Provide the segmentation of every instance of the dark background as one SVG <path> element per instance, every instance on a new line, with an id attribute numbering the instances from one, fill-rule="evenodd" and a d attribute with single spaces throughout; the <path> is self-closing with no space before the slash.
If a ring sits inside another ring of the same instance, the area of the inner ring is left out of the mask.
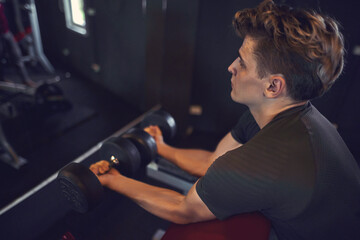
<path id="1" fill-rule="evenodd" d="M 58 5 L 45 0 L 38 0 L 37 3 L 42 34 L 46 53 L 52 62 L 60 63 L 113 92 L 143 111 L 156 102 L 160 102 L 170 109 L 173 109 L 183 131 L 189 124 L 197 130 L 222 134 L 230 129 L 245 107 L 232 102 L 229 96 L 230 90 L 230 75 L 227 71 L 227 67 L 234 59 L 241 42 L 234 33 L 231 24 L 232 17 L 237 9 L 254 6 L 261 1 L 244 0 L 240 1 L 230 0 L 225 1 L 203 0 L 167 1 L 167 11 L 161 11 L 161 0 L 147 1 L 147 11 L 142 10 L 142 1 L 126 0 L 85 1 L 87 7 L 97 10 L 95 16 L 87 16 L 89 36 L 84 37 L 65 28 L 64 15 L 59 9 Z M 358 1 L 292 0 L 281 0 L 280 3 L 287 3 L 293 6 L 313 8 L 334 17 L 342 24 L 348 54 L 346 67 L 337 84 L 321 99 L 313 101 L 323 114 L 339 126 L 339 130 L 356 156 L 360 157 L 356 143 L 356 133 L 360 132 L 358 126 L 360 103 L 356 90 L 360 83 L 357 74 L 358 57 L 352 54 L 353 49 L 359 42 L 359 30 L 360 24 L 358 13 L 359 5 Z M 202 105 L 203 113 L 200 117 L 185 118 L 189 105 Z M 90 68 L 93 63 L 99 64 L 102 68 L 97 74 Z M 70 55 L 65 57 L 62 53 L 64 48 L 70 49 Z"/>
<path id="2" fill-rule="evenodd" d="M 88 35 L 83 36 L 66 28 L 62 1 L 36 0 L 36 4 L 44 50 L 62 80 L 60 85 L 75 107 L 69 112 L 55 115 L 37 124 L 37 128 L 29 124 L 27 131 L 19 132 L 19 126 L 30 120 L 26 117 L 15 121 L 3 121 L 3 128 L 11 143 L 20 154 L 29 160 L 29 164 L 17 171 L 0 162 L 0 198 L 1 208 L 41 182 L 60 168 L 155 105 L 159 103 L 174 115 L 179 128 L 177 142 L 180 146 L 189 146 L 213 148 L 217 140 L 230 130 L 247 107 L 232 102 L 230 95 L 230 75 L 226 69 L 237 56 L 237 51 L 242 42 L 234 33 L 231 23 L 235 10 L 254 6 L 261 1 L 240 0 L 146 0 L 85 0 L 85 11 L 93 10 L 93 15 L 86 15 Z M 312 102 L 329 120 L 338 126 L 338 130 L 359 163 L 360 155 L 358 136 L 360 132 L 360 96 L 358 92 L 360 85 L 360 56 L 354 55 L 353 50 L 360 42 L 360 30 L 359 2 L 349 0 L 338 1 L 332 0 L 280 0 L 276 2 L 295 6 L 312 8 L 331 15 L 341 23 L 346 43 L 347 56 L 345 69 L 338 81 L 327 94 Z M 41 217 L 41 210 L 38 217 L 43 225 L 38 231 L 34 230 L 29 239 L 39 235 L 41 239 L 52 239 L 65 231 L 63 226 L 71 226 L 69 230 L 77 231 L 82 230 L 83 239 L 98 238 L 104 231 L 108 237 L 119 232 L 106 230 L 106 224 L 110 224 L 117 213 L 112 213 L 100 223 L 97 217 L 102 216 L 99 212 L 83 217 L 76 215 L 68 215 L 60 219 L 52 218 L 47 221 Z M 127 239 L 135 234 L 137 228 L 141 227 L 140 223 L 127 222 L 126 214 L 135 214 L 129 218 L 135 222 L 138 217 L 163 227 L 167 224 L 150 216 L 122 197 L 119 201 L 127 208 L 114 207 L 118 212 L 125 211 L 119 221 L 130 231 L 121 235 Z M 50 125 L 63 120 L 72 124 L 50 134 L 41 133 L 39 125 Z M 202 115 L 191 115 L 188 108 L 193 105 L 199 105 L 202 109 Z M 1 223 L 13 224 L 7 216 L 0 216 L 0 232 L 5 229 Z M 156 227 L 147 225 L 142 236 L 147 239 Z M 11 11 L 7 11 L 11 29 L 16 34 L 15 24 L 11 22 Z M 32 220 L 23 217 L 21 223 L 26 226 Z M 34 200 L 41 207 L 40 195 Z M 29 202 L 20 209 L 28 211 Z M 86 222 L 88 227 L 73 221 Z M 34 219 L 32 224 L 40 226 Z M 166 11 L 162 5 L 167 2 Z M 70 71 L 71 77 L 65 77 Z M 108 200 L 112 205 L 115 200 Z M 51 194 L 42 192 L 43 196 Z M 101 67 L 97 71 L 95 65 Z"/>

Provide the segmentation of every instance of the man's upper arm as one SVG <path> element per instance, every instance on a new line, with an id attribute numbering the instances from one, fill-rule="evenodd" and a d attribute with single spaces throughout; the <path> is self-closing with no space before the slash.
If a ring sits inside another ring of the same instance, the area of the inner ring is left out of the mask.
<path id="1" fill-rule="evenodd" d="M 216 218 L 214 214 L 210 211 L 204 202 L 202 201 L 197 192 L 196 189 L 197 182 L 196 182 L 189 191 L 182 205 L 183 208 L 185 208 L 185 213 L 186 211 L 189 217 L 189 222 L 199 222 L 204 221 L 211 220 Z"/>
<path id="2" fill-rule="evenodd" d="M 241 146 L 242 146 L 242 144 L 235 140 L 232 135 L 230 131 L 229 133 L 225 135 L 221 141 L 220 141 L 211 157 L 211 162 L 215 161 L 216 159 L 224 154 L 229 151 L 237 148 Z"/>

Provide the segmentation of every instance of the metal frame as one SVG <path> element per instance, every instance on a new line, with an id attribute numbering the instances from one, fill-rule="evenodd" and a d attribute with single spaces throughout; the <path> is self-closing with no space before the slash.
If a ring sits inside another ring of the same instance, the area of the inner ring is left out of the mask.
<path id="1" fill-rule="evenodd" d="M 27 163 L 27 160 L 18 155 L 17 154 L 11 146 L 7 140 L 0 124 L 0 145 L 2 149 L 4 152 L 0 154 L 0 161 L 1 161 L 8 164 L 16 169 L 18 169 L 22 166 Z"/>
<path id="2" fill-rule="evenodd" d="M 40 30 L 39 25 L 36 8 L 35 1 L 36 0 L 30 0 L 29 3 L 24 6 L 29 12 L 29 17 L 31 25 L 35 48 L 35 56 L 36 54 L 38 60 L 45 70 L 50 73 L 54 73 L 55 72 L 54 68 L 49 61 L 45 55 L 43 49 Z"/>
<path id="3" fill-rule="evenodd" d="M 182 193 L 186 195 L 190 189 L 194 184 L 194 183 L 184 180 L 176 176 L 160 170 L 156 162 L 151 162 L 147 165 L 146 170 L 146 172 L 147 176 L 152 178 L 172 187 L 174 187 L 182 191 Z"/>

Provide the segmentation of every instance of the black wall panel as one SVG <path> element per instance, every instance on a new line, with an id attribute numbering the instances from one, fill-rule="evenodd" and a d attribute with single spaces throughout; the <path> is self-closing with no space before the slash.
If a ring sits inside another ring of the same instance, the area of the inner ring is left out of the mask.
<path id="1" fill-rule="evenodd" d="M 167 1 L 159 0 L 148 1 L 146 17 L 147 26 L 146 65 L 146 100 L 145 105 L 149 107 L 160 102 L 164 108 L 171 112 L 177 122 L 178 135 L 182 136 L 186 130 L 188 122 L 188 110 L 190 102 L 192 84 L 193 78 L 195 49 L 198 14 L 199 8 L 198 0 L 185 0 L 181 1 L 171 0 Z"/>
<path id="2" fill-rule="evenodd" d="M 238 118 L 247 107 L 233 102 L 230 97 L 231 87 L 231 75 L 227 70 L 228 66 L 234 61 L 237 56 L 237 52 L 243 41 L 235 35 L 232 26 L 232 20 L 234 15 L 237 10 L 248 7 L 252 7 L 259 3 L 259 0 L 255 1 L 246 0 L 242 1 L 232 0 L 225 1 L 207 0 L 201 0 L 199 14 L 195 59 L 193 89 L 192 92 L 192 104 L 201 105 L 203 109 L 203 114 L 199 117 L 195 118 L 193 124 L 194 128 L 201 131 L 207 131 L 215 133 L 224 133 L 229 130 L 234 125 Z"/>
<path id="3" fill-rule="evenodd" d="M 89 36 L 83 36 L 66 28 L 64 14 L 62 11 L 62 1 L 55 1 L 59 4 L 54 4 L 54 1 L 40 0 L 37 3 L 40 25 L 46 54 L 47 54 L 52 61 L 61 63 L 70 70 L 75 71 L 89 79 L 98 83 L 122 97 L 136 107 L 140 108 L 143 100 L 145 75 L 145 44 L 146 40 L 145 25 L 145 17 L 143 13 L 142 4 L 142 0 L 107 0 L 99 1 L 91 0 L 85 1 L 85 6 L 87 13 L 89 9 L 94 11 L 94 14 L 86 14 Z M 64 55 L 64 49 L 68 49 L 68 55 Z M 96 70 L 94 67 L 100 67 Z"/>
<path id="4" fill-rule="evenodd" d="M 192 87 L 192 82 L 196 80 L 193 78 L 194 64 L 194 59 L 196 43 L 197 20 L 198 14 L 198 0 L 183 0 L 181 1 L 173 0 L 168 2 L 165 18 L 164 53 L 163 65 L 162 82 L 161 90 L 162 90 L 161 102 L 163 106 L 171 111 L 177 121 L 178 131 L 180 135 L 184 134 L 186 130 L 188 122 L 187 115 L 189 107 Z"/>
<path id="5" fill-rule="evenodd" d="M 96 49 L 101 67 L 100 76 L 100 83 L 134 105 L 139 108 L 143 102 L 145 75 L 145 45 L 146 41 L 145 20 L 142 9 L 142 5 L 140 0 L 104 0 L 100 1 L 94 1 L 94 5 L 96 10 L 96 14 L 94 18 L 94 29 Z"/>

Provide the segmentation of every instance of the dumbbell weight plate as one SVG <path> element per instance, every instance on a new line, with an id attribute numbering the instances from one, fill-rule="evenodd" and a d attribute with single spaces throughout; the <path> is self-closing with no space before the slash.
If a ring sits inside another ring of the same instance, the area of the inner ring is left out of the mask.
<path id="1" fill-rule="evenodd" d="M 156 143 L 153 137 L 146 132 L 141 129 L 138 129 L 134 128 L 129 130 L 130 131 L 126 133 L 121 137 L 128 139 L 134 143 L 139 152 L 141 157 L 141 161 L 142 165 L 146 165 L 154 159 L 155 159 L 157 152 L 157 148 Z"/>
<path id="2" fill-rule="evenodd" d="M 173 138 L 175 136 L 176 132 L 176 124 L 174 118 L 167 112 L 162 110 L 158 110 L 149 113 L 145 116 L 140 125 L 142 127 L 140 128 L 145 128 L 151 125 L 155 125 L 159 126 L 165 139 L 165 140 L 169 140 Z"/>
<path id="3" fill-rule="evenodd" d="M 57 180 L 62 192 L 66 199 L 70 202 L 71 206 L 75 211 L 79 212 L 84 213 L 92 209 L 100 203 L 104 195 L 102 186 L 95 174 L 85 166 L 81 164 L 77 163 L 70 163 L 61 169 L 58 175 Z"/>
<path id="4" fill-rule="evenodd" d="M 113 157 L 117 158 L 120 163 L 113 167 L 117 168 L 116 169 L 124 175 L 129 177 L 133 177 L 135 175 L 141 164 L 141 159 L 140 154 L 136 147 L 130 140 L 120 137 L 116 137 L 110 139 L 102 144 L 101 148 L 100 148 L 99 152 L 101 159 L 105 160 L 109 160 Z"/>

